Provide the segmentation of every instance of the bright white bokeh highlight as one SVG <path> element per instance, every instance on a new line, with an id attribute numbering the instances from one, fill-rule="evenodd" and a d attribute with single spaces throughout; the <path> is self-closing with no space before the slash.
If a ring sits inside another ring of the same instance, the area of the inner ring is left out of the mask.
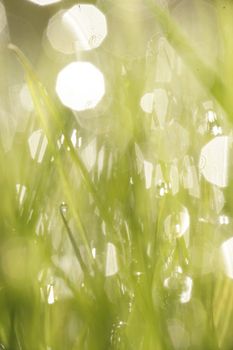
<path id="1" fill-rule="evenodd" d="M 152 92 L 145 93 L 142 97 L 140 101 L 140 105 L 143 111 L 147 113 L 152 113 L 154 110 L 158 118 L 159 122 L 161 126 L 164 124 L 167 113 L 168 103 L 168 98 L 166 90 L 158 88 L 159 89 L 156 89 Z"/>
<path id="2" fill-rule="evenodd" d="M 117 254 L 115 245 L 109 242 L 107 245 L 106 261 L 105 274 L 107 276 L 111 276 L 115 275 L 118 271 L 118 267 Z"/>
<path id="3" fill-rule="evenodd" d="M 17 184 L 16 185 L 16 191 L 18 200 L 20 205 L 22 205 L 23 201 L 24 201 L 27 190 L 26 186 L 25 185 Z"/>
<path id="4" fill-rule="evenodd" d="M 5 11 L 4 5 L 0 2 L 0 34 L 3 31 L 7 24 L 6 12 Z"/>
<path id="5" fill-rule="evenodd" d="M 55 300 L 54 293 L 54 289 L 53 284 L 52 286 L 51 284 L 47 286 L 48 300 L 48 304 L 54 304 Z"/>
<path id="6" fill-rule="evenodd" d="M 47 29 L 47 37 L 52 47 L 56 50 L 65 54 L 71 54 L 77 51 L 87 51 L 99 47 L 107 35 L 107 24 L 105 15 L 96 7 L 94 5 L 84 4 L 76 5 L 67 10 L 60 11 L 50 19 Z"/>
<path id="7" fill-rule="evenodd" d="M 28 141 L 30 152 L 32 159 L 38 161 L 36 162 L 41 163 L 43 159 L 48 143 L 48 141 L 45 135 L 44 134 L 42 129 L 39 129 L 32 133 L 29 138 Z"/>
<path id="8" fill-rule="evenodd" d="M 89 109 L 93 109 L 101 100 L 105 93 L 105 83 L 103 75 L 98 68 L 96 68 L 93 64 L 84 61 L 80 62 L 76 61 L 71 63 L 61 70 L 57 77 L 56 86 L 56 91 L 58 96 L 63 104 L 67 107 L 75 111 L 83 111 Z"/>
<path id="9" fill-rule="evenodd" d="M 40 6 L 45 6 L 57 3 L 63 1 L 61 0 L 26 0 Z"/>
<path id="10" fill-rule="evenodd" d="M 140 101 L 140 106 L 144 112 L 148 113 L 152 113 L 154 108 L 154 96 L 153 92 L 148 92 L 150 93 L 145 93 L 142 97 Z"/>
<path id="11" fill-rule="evenodd" d="M 211 183 L 220 187 L 226 187 L 228 182 L 228 165 L 229 149 L 231 141 L 230 137 L 226 136 L 220 136 L 216 137 L 209 142 L 202 148 L 199 161 L 199 167 L 202 174 L 207 181 Z"/>
<path id="12" fill-rule="evenodd" d="M 229 278 L 233 279 L 233 237 L 231 237 L 223 243 L 222 242 L 221 248 L 221 252 L 223 260 L 224 269 L 225 273 Z"/>

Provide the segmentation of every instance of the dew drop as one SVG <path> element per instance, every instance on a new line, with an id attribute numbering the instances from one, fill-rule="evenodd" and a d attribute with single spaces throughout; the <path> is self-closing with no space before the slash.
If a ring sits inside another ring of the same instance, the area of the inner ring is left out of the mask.
<path id="1" fill-rule="evenodd" d="M 60 211 L 63 215 L 67 213 L 68 209 L 68 205 L 64 202 L 62 202 L 60 206 Z"/>
<path id="2" fill-rule="evenodd" d="M 163 197 L 169 193 L 171 189 L 171 187 L 170 183 L 166 182 L 160 182 L 156 187 L 157 196 L 159 197 Z"/>
<path id="3" fill-rule="evenodd" d="M 170 277 L 166 278 L 164 281 L 164 286 L 168 291 L 169 296 L 170 296 L 177 300 L 181 303 L 187 303 L 190 301 L 192 292 L 192 287 L 193 283 L 192 278 L 188 276 L 183 273 L 181 267 L 177 267 L 172 273 Z"/>

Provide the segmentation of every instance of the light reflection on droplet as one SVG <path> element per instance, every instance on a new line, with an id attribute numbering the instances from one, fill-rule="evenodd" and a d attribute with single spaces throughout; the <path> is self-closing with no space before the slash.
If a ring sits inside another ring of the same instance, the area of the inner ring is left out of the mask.
<path id="1" fill-rule="evenodd" d="M 0 2 L 0 34 L 3 31 L 7 24 L 7 21 L 5 9 L 4 5 Z"/>
<path id="2" fill-rule="evenodd" d="M 116 248 L 114 244 L 109 242 L 110 243 L 107 243 L 106 261 L 105 272 L 105 274 L 107 277 L 115 275 L 118 271 L 118 267 L 117 254 Z"/>
<path id="3" fill-rule="evenodd" d="M 103 75 L 98 68 L 96 68 L 92 63 L 81 61 L 83 62 L 73 62 L 68 65 L 60 71 L 57 78 L 56 87 L 56 91 L 61 101 L 65 106 L 70 108 L 76 111 L 82 111 L 94 108 L 101 100 L 105 93 L 105 83 Z"/>
<path id="4" fill-rule="evenodd" d="M 48 304 L 54 304 L 55 300 L 54 293 L 54 289 L 53 285 L 49 284 L 47 287 L 48 299 Z"/>
<path id="5" fill-rule="evenodd" d="M 230 278 L 233 279 L 233 237 L 231 237 L 223 243 L 222 242 L 221 248 L 221 252 L 223 260 L 225 274 Z"/>
<path id="6" fill-rule="evenodd" d="M 28 141 L 30 152 L 32 159 L 34 159 L 39 163 L 41 163 L 45 154 L 46 149 L 48 144 L 48 141 L 45 135 L 44 134 L 42 129 L 39 129 L 31 134 L 28 140 Z"/>
<path id="7" fill-rule="evenodd" d="M 59 2 L 63 0 L 26 0 L 40 6 L 44 6 L 54 4 Z"/>
<path id="8" fill-rule="evenodd" d="M 95 260 L 96 257 L 96 248 L 92 248 L 92 255 Z"/>
<path id="9" fill-rule="evenodd" d="M 222 134 L 222 128 L 219 124 L 218 126 L 217 116 L 215 112 L 211 109 L 210 109 L 206 112 L 207 126 L 208 124 L 207 128 L 210 134 L 214 135 L 212 136 L 217 136 Z"/>
<path id="10" fill-rule="evenodd" d="M 23 202 L 26 194 L 27 189 L 26 186 L 20 184 L 16 184 L 16 190 L 19 202 L 19 203 L 21 206 Z"/>
<path id="11" fill-rule="evenodd" d="M 189 229 L 190 223 L 190 218 L 189 213 L 186 207 L 179 205 L 178 204 L 171 214 L 167 216 L 164 222 L 164 229 L 166 233 L 169 237 L 175 236 L 176 237 L 180 237 L 184 235 L 187 231 Z"/>
<path id="12" fill-rule="evenodd" d="M 156 187 L 157 196 L 159 197 L 163 197 L 168 194 L 171 190 L 171 184 L 167 182 L 159 182 Z"/>
<path id="13" fill-rule="evenodd" d="M 224 136 L 218 136 L 212 140 L 203 147 L 201 151 L 199 162 L 199 167 L 202 174 L 208 182 L 209 182 L 220 187 L 226 187 L 228 182 L 228 157 L 230 141 L 230 137 Z"/>
<path id="14" fill-rule="evenodd" d="M 217 119 L 216 113 L 212 110 L 208 110 L 206 114 L 207 120 L 209 123 L 212 123 L 216 121 Z"/>
<path id="15" fill-rule="evenodd" d="M 222 225 L 228 225 L 230 221 L 229 222 L 229 217 L 226 215 L 220 215 L 219 218 L 219 223 Z"/>
<path id="16" fill-rule="evenodd" d="M 188 276 L 183 273 L 181 268 L 179 266 L 172 274 L 172 275 L 164 280 L 164 287 L 182 303 L 188 303 L 191 299 L 193 283 L 192 278 Z"/>
<path id="17" fill-rule="evenodd" d="M 71 139 L 71 141 L 74 147 L 76 147 L 77 141 L 77 131 L 75 128 L 72 132 Z"/>
<path id="18" fill-rule="evenodd" d="M 60 210 L 62 214 L 66 214 L 68 210 L 68 205 L 64 202 L 62 202 L 60 206 Z"/>
<path id="19" fill-rule="evenodd" d="M 152 183 L 153 166 L 153 164 L 145 160 L 144 159 L 143 165 L 144 163 L 144 171 L 145 181 L 145 185 L 146 189 L 149 189 L 151 187 Z"/>
<path id="20" fill-rule="evenodd" d="M 210 130 L 211 134 L 215 136 L 221 135 L 222 133 L 222 127 L 216 124 L 212 126 Z"/>

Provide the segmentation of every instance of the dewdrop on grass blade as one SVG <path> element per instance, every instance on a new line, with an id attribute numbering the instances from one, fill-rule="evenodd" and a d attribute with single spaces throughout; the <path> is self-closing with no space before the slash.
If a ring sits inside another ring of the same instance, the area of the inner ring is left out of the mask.
<path id="1" fill-rule="evenodd" d="M 164 288 L 168 291 L 168 295 L 183 304 L 189 302 L 191 298 L 192 294 L 192 290 L 193 284 L 192 278 L 184 274 L 181 267 L 179 265 L 172 273 L 170 277 L 166 278 L 164 281 Z"/>
<path id="2" fill-rule="evenodd" d="M 188 231 L 190 224 L 190 217 L 187 208 L 177 203 L 176 208 L 175 207 L 172 211 L 166 218 L 164 222 L 164 228 L 165 232 L 168 236 L 169 237 L 175 236 L 177 238 L 182 236 Z"/>

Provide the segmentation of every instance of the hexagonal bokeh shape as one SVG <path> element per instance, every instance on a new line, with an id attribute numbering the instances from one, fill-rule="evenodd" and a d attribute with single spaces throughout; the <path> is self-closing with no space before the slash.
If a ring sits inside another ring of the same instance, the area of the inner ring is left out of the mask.
<path id="1" fill-rule="evenodd" d="M 63 0 L 26 0 L 40 6 L 45 6 L 54 4 L 59 2 Z"/>
<path id="2" fill-rule="evenodd" d="M 56 86 L 56 90 L 57 94 L 61 101 L 65 106 L 70 108 L 76 111 L 82 111 L 94 108 L 101 100 L 105 93 L 105 83 L 103 75 L 98 68 L 89 62 L 81 61 L 71 63 L 61 70 L 57 77 Z"/>
<path id="3" fill-rule="evenodd" d="M 47 31 L 47 37 L 52 47 L 58 51 L 67 54 L 73 54 L 76 50 L 87 51 L 99 47 L 107 34 L 107 24 L 105 16 L 98 8 L 93 5 L 83 4 L 76 5 L 67 10 L 60 11 L 51 18 L 48 24 Z"/>

